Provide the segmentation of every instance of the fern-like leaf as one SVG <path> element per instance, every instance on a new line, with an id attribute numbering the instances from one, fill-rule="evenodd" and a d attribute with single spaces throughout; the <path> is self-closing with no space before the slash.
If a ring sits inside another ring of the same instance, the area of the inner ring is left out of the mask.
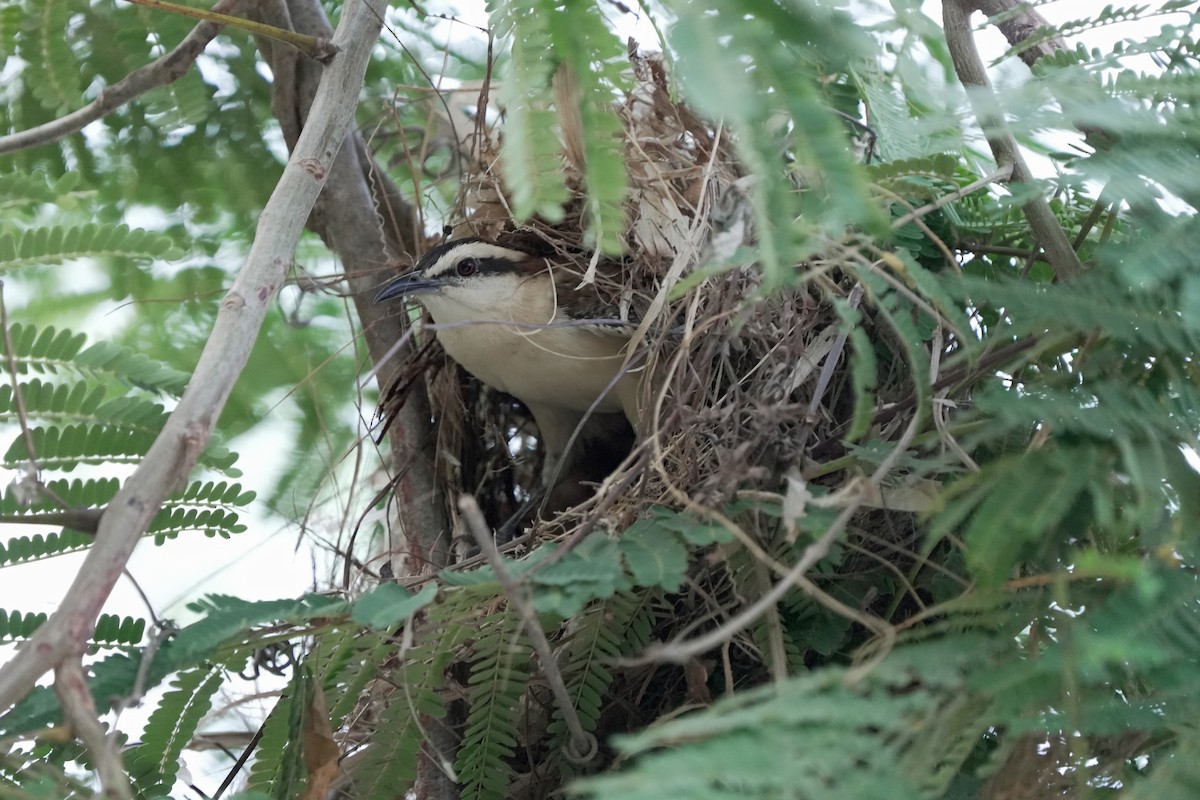
<path id="1" fill-rule="evenodd" d="M 345 601 L 320 595 L 310 594 L 300 599 L 285 599 L 261 601 L 249 601 L 228 595 L 211 595 L 188 605 L 189 610 L 206 615 L 203 619 L 183 629 L 173 644 L 178 657 L 187 660 L 210 652 L 231 640 L 242 638 L 245 631 L 257 624 L 280 621 L 297 623 L 320 617 L 344 613 L 348 607 Z"/>
<path id="2" fill-rule="evenodd" d="M 80 174 L 73 172 L 66 173 L 54 183 L 44 173 L 30 174 L 16 171 L 0 173 L 0 207 L 62 202 L 64 196 L 76 187 L 80 180 Z M 5 30 L 7 18 L 20 9 L 14 5 L 5 5 L 0 8 L 0 53 L 3 53 L 3 37 L 12 30 Z"/>
<path id="3" fill-rule="evenodd" d="M 142 618 L 125 617 L 109 614 L 101 614 L 98 619 L 92 637 L 92 642 L 107 644 L 135 645 L 141 643 L 146 627 L 146 620 Z"/>
<path id="4" fill-rule="evenodd" d="M 357 706 L 371 681 L 378 677 L 378 665 L 383 664 L 395 650 L 395 645 L 386 634 L 363 631 L 356 626 L 339 626 L 319 638 L 309 660 L 328 700 L 331 727 L 336 730 Z"/>
<path id="5" fill-rule="evenodd" d="M 158 656 L 142 675 L 143 651 L 138 648 L 123 647 L 88 666 L 90 692 L 102 709 L 107 710 L 112 703 L 119 703 L 129 696 L 140 678 L 145 678 L 139 687 L 146 689 L 154 686 L 172 671 L 192 664 L 183 664 L 173 657 L 169 644 L 160 649 Z M 0 715 L 0 732 L 7 736 L 47 727 L 61 721 L 61 706 L 53 689 L 45 685 L 35 689 L 18 705 Z"/>
<path id="6" fill-rule="evenodd" d="M 784 6 L 739 0 L 720 4 L 672 3 L 678 17 L 666 43 L 676 52 L 683 91 L 694 107 L 735 131 L 740 161 L 747 172 L 758 177 L 748 192 L 758 236 L 757 252 L 768 288 L 790 284 L 793 264 L 803 257 L 805 231 L 825 230 L 836 239 L 848 222 L 881 232 L 883 221 L 876 204 L 867 200 L 867 186 L 846 142 L 846 135 L 834 110 L 830 87 L 819 84 L 819 76 L 873 47 L 848 16 L 830 12 L 826 4 L 805 0 Z M 806 172 L 792 175 L 780 164 L 780 152 L 788 152 Z M 796 193 L 793 179 L 808 184 L 811 191 Z M 776 124 L 780 115 L 787 119 L 787 125 Z M 797 219 L 804 220 L 804 228 L 794 224 Z"/>
<path id="7" fill-rule="evenodd" d="M 511 761 L 516 754 L 518 716 L 531 664 L 530 649 L 517 612 L 508 605 L 480 623 L 480 633 L 474 643 L 476 657 L 468 682 L 468 700 L 470 707 L 456 765 L 464 800 L 501 800 L 511 785 L 512 768 Z"/>
<path id="8" fill-rule="evenodd" d="M 0 7 L 0 59 L 6 59 L 10 56 L 15 54 L 17 37 L 22 16 L 22 10 L 18 5 L 6 3 Z M 0 192 L 3 191 L 3 179 L 0 179 Z"/>
<path id="9" fill-rule="evenodd" d="M 0 544 L 0 566 L 38 560 L 70 552 L 79 551 L 91 545 L 93 538 L 90 534 L 67 530 L 56 533 L 13 536 Z"/>
<path id="10" fill-rule="evenodd" d="M 593 237 L 597 250 L 617 254 L 623 249 L 622 237 L 626 227 L 624 204 L 627 182 L 623 146 L 623 127 L 612 101 L 614 90 L 621 88 L 628 59 L 627 49 L 601 17 L 600 7 L 592 4 L 581 4 L 568 9 L 554 8 L 552 3 L 543 3 L 535 13 L 544 15 L 546 31 L 554 51 L 541 57 L 563 62 L 556 80 L 573 91 L 559 91 L 556 101 L 577 103 L 577 108 L 557 108 L 561 120 L 578 118 L 581 124 L 575 135 L 581 140 L 584 178 L 588 199 L 587 232 Z"/>
<path id="11" fill-rule="evenodd" d="M 200 667 L 182 672 L 172 681 L 174 688 L 164 694 L 148 720 L 139 745 L 131 750 L 126 757 L 127 768 L 134 785 L 146 796 L 167 795 L 173 787 L 179 767 L 179 757 L 204 716 L 211 707 L 211 698 L 221 687 L 223 680 L 223 669 L 209 667 Z"/>
<path id="12" fill-rule="evenodd" d="M 309 706 L 313 688 L 313 679 L 310 669 L 301 664 L 263 725 L 259 745 L 259 755 L 252 767 L 247 784 L 248 790 L 264 792 L 274 800 L 280 800 L 297 796 L 306 775 L 303 756 L 302 736 L 304 716 Z"/>
<path id="13" fill-rule="evenodd" d="M 0 640 L 7 641 L 15 641 L 27 639 L 46 621 L 48 615 L 43 612 L 39 613 L 28 612 L 22 613 L 15 610 L 6 612 L 0 608 Z"/>
<path id="14" fill-rule="evenodd" d="M 22 233 L 0 236 L 0 272 L 28 266 L 50 264 L 83 257 L 118 256 L 128 258 L 176 258 L 179 253 L 171 239 L 163 235 L 138 229 L 131 229 L 124 225 L 83 224 L 71 227 L 55 227 L 35 228 Z"/>
<path id="15" fill-rule="evenodd" d="M 96 343 L 85 349 L 86 336 L 66 329 L 59 330 L 51 326 L 43 328 L 15 322 L 10 329 L 18 371 L 23 374 L 28 372 L 57 376 L 71 374 L 93 379 L 102 378 L 114 380 L 120 384 L 137 387 L 151 392 L 176 396 L 181 394 L 190 376 L 124 346 L 105 342 Z"/>
<path id="16" fill-rule="evenodd" d="M 559 665 L 574 707 L 585 730 L 594 733 L 608 696 L 608 691 L 613 681 L 612 662 L 617 658 L 639 652 L 648 643 L 653 624 L 654 610 L 645 593 L 620 592 L 608 601 L 593 604 L 569 624 L 568 638 L 563 648 Z M 562 744 L 566 743 L 568 733 L 561 709 L 555 708 L 550 730 Z"/>
<path id="17" fill-rule="evenodd" d="M 625 753 L 641 756 L 619 774 L 584 780 L 576 786 L 588 797 L 604 800 L 676 797 L 738 798 L 747 796 L 808 798 L 845 797 L 885 800 L 921 797 L 914 777 L 926 764 L 914 768 L 906 762 L 909 741 L 937 711 L 940 697 L 963 689 L 969 669 L 996 646 L 982 639 L 975 646 L 961 649 L 962 641 L 934 643 L 898 653 L 856 682 L 846 682 L 843 669 L 828 668 L 726 698 L 704 711 L 618 740 Z"/>
<path id="18" fill-rule="evenodd" d="M 213 90 L 196 71 L 190 71 L 179 79 L 169 84 L 162 90 L 148 97 L 145 106 L 147 121 L 165 136 L 178 136 L 202 123 L 213 111 L 211 100 Z"/>
<path id="19" fill-rule="evenodd" d="M 97 342 L 79 354 L 75 360 L 79 367 L 103 374 L 108 374 L 125 383 L 148 391 L 176 396 L 181 394 L 190 378 L 189 374 L 175 369 L 124 346 L 109 342 Z"/>
<path id="20" fill-rule="evenodd" d="M 511 59 L 501 99 L 507 114 L 501 164 L 509 183 L 514 211 L 517 216 L 526 217 L 537 214 L 551 220 L 563 218 L 562 204 L 569 198 L 561 171 L 561 145 L 554 133 L 557 115 L 549 109 L 549 90 L 554 63 L 548 56 L 553 46 L 547 29 L 549 17 L 544 0 L 526 0 L 516 3 L 489 3 L 489 12 L 498 36 L 511 37 Z"/>
<path id="21" fill-rule="evenodd" d="M 23 20 L 20 53 L 23 58 L 35 67 L 27 71 L 32 92 L 49 113 L 57 113 L 78 105 L 81 95 L 81 70 L 70 45 L 70 39 L 66 34 L 71 16 L 75 9 L 70 0 L 48 0 L 36 5 L 32 14 L 27 10 Z"/>
<path id="22" fill-rule="evenodd" d="M 396 689 L 381 712 L 375 734 L 363 757 L 355 766 L 354 782 L 365 798 L 388 792 L 393 793 L 410 784 L 416 776 L 417 760 L 422 744 L 424 725 L 431 720 L 439 720 L 445 716 L 445 703 L 440 693 L 445 682 L 445 672 L 471 634 L 471 629 L 461 621 L 482 602 L 483 592 L 475 588 L 446 591 L 438 603 L 425 610 L 425 618 L 416 631 L 416 641 L 394 679 Z"/>
<path id="23" fill-rule="evenodd" d="M 35 455 L 40 466 L 44 469 L 70 471 L 82 464 L 136 464 L 155 438 L 150 434 L 122 430 L 103 425 L 69 425 L 61 427 L 32 427 L 28 430 L 36 452 L 32 454 L 28 451 L 28 441 L 25 436 L 17 436 L 3 457 L 5 468 L 14 469 L 27 462 Z"/>

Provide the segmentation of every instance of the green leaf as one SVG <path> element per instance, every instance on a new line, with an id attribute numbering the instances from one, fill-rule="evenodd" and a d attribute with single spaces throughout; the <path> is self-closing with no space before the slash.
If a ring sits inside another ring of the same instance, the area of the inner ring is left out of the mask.
<path id="1" fill-rule="evenodd" d="M 605 535 L 593 534 L 582 541 L 578 546 L 557 562 L 535 573 L 533 581 L 533 605 L 540 612 L 552 612 L 563 617 L 572 616 L 593 600 L 611 597 L 618 590 L 627 586 L 628 582 L 620 558 L 618 543 Z"/>
<path id="2" fill-rule="evenodd" d="M 356 601 L 351 608 L 351 617 L 355 622 L 379 629 L 391 629 L 411 619 L 413 615 L 433 602 L 439 590 L 435 583 L 428 583 L 415 596 L 396 583 L 383 583 Z"/>
<path id="3" fill-rule="evenodd" d="M 174 689 L 167 692 L 154 710 L 147 722 L 140 744 L 127 755 L 126 760 L 131 776 L 141 792 L 149 794 L 161 792 L 165 795 L 172 789 L 180 766 L 180 755 L 193 736 L 201 720 L 211 707 L 211 699 L 224 683 L 223 670 L 204 667 L 183 672 L 173 682 Z"/>
<path id="4" fill-rule="evenodd" d="M 667 591 L 676 591 L 684 581 L 688 560 L 687 550 L 677 537 L 667 531 L 646 526 L 639 527 L 635 525 L 626 530 L 619 540 L 619 550 L 637 585 L 649 587 L 660 587 Z"/>
<path id="5" fill-rule="evenodd" d="M 253 625 L 275 621 L 303 622 L 319 617 L 344 614 L 349 605 L 341 599 L 309 594 L 298 600 L 292 599 L 249 601 L 237 597 L 213 594 L 188 605 L 189 610 L 205 614 L 204 618 L 184 628 L 173 644 L 180 658 L 194 658 L 211 652 L 229 640 L 241 638 Z"/>
<path id="6" fill-rule="evenodd" d="M 0 236 L 0 271 L 11 270 L 32 265 L 41 265 L 88 257 L 115 256 L 130 258 L 154 258 L 175 259 L 182 255 L 169 237 L 139 229 L 131 229 L 123 225 L 99 225 L 85 224 L 80 226 L 35 228 L 17 235 L 11 234 Z"/>
<path id="7" fill-rule="evenodd" d="M 462 797 L 468 800 L 501 800 L 510 787 L 512 770 L 510 763 L 516 752 L 521 695 L 529 678 L 530 649 L 517 612 L 507 607 L 483 620 L 474 646 L 478 657 L 472 667 L 467 689 L 469 706 L 465 728 L 455 767 L 462 785 Z"/>

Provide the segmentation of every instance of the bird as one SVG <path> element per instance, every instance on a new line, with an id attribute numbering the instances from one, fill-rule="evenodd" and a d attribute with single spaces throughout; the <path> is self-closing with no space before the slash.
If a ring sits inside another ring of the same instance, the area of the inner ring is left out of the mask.
<path id="1" fill-rule="evenodd" d="M 546 504 L 561 508 L 583 498 L 570 484 L 604 478 L 630 449 L 641 418 L 642 370 L 632 363 L 628 351 L 634 329 L 596 291 L 594 285 L 581 285 L 579 273 L 544 256 L 470 236 L 441 243 L 421 256 L 412 271 L 382 284 L 373 300 L 378 303 L 409 297 L 420 303 L 433 319 L 440 342 L 453 359 L 480 381 L 523 402 L 533 418 L 544 450 L 542 490 L 559 498 Z"/>

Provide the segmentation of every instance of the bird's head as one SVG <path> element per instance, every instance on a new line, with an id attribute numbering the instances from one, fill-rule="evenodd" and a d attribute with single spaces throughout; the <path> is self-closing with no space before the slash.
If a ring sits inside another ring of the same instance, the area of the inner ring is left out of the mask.
<path id="1" fill-rule="evenodd" d="M 380 288 L 373 300 L 377 303 L 401 297 L 413 297 L 423 304 L 438 323 L 475 319 L 513 319 L 515 305 L 528 306 L 530 293 L 551 294 L 552 290 L 544 292 L 537 288 L 539 278 L 550 279 L 545 260 L 532 254 L 473 238 L 465 238 L 442 244 L 432 249 L 419 259 L 413 271 L 389 281 Z"/>

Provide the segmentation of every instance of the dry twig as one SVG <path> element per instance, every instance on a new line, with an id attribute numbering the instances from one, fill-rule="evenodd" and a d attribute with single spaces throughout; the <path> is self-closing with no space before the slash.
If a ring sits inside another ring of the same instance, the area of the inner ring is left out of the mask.
<path id="1" fill-rule="evenodd" d="M 95 705 L 78 655 L 72 655 L 56 666 L 54 687 L 63 711 L 64 718 L 87 748 L 104 792 L 104 796 L 132 800 L 133 794 L 120 754 L 116 739 L 107 732 L 97 716 Z"/>
<path id="2" fill-rule="evenodd" d="M 626 666 L 664 661 L 681 664 L 719 645 L 743 630 L 772 608 L 795 586 L 801 585 L 798 581 L 813 566 L 828 554 L 830 547 L 862 504 L 864 495 L 857 480 L 845 488 L 846 504 L 839 515 L 822 536 L 807 547 L 799 560 L 773 587 L 729 621 L 703 636 L 687 642 L 674 642 L 648 648 L 641 657 L 622 661 Z M 914 414 L 897 444 L 866 482 L 877 488 L 915 436 L 920 424 L 920 416 Z M 887 653 L 885 647 L 879 652 Z"/>
<path id="3" fill-rule="evenodd" d="M 485 555 L 508 599 L 516 608 L 540 662 L 544 673 L 570 733 L 570 741 L 566 754 L 573 762 L 581 765 L 590 762 L 598 752 L 598 743 L 594 735 L 584 729 L 545 634 L 538 620 L 536 611 L 523 589 L 508 571 L 501 556 L 477 502 L 472 496 L 464 494 L 458 499 L 458 505 L 481 551 Z"/>

